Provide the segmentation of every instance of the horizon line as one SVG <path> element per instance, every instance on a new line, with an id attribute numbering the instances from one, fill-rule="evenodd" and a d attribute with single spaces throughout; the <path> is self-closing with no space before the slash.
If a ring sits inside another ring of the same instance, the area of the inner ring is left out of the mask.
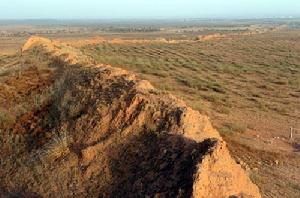
<path id="1" fill-rule="evenodd" d="M 38 21 L 45 20 L 62 21 L 67 20 L 65 21 L 86 20 L 136 20 L 246 20 L 267 19 L 300 19 L 300 16 L 294 16 L 290 15 L 292 16 L 278 16 L 258 17 L 125 17 L 121 18 L 121 17 L 116 18 L 102 17 L 89 17 L 85 18 L 81 17 L 75 18 L 54 18 L 50 17 L 40 18 L 29 18 L 31 17 L 25 18 L 0 18 L 0 21 L 20 21 L 31 20 Z"/>

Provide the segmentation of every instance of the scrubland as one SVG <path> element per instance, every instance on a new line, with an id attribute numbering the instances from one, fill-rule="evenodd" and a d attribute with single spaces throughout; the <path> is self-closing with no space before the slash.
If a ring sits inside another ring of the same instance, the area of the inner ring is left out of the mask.
<path id="1" fill-rule="evenodd" d="M 201 113 L 209 116 L 213 124 L 218 130 L 226 141 L 231 153 L 235 159 L 250 175 L 255 184 L 260 188 L 263 197 L 300 197 L 300 135 L 295 134 L 293 140 L 289 138 L 291 127 L 300 130 L 300 30 L 294 29 L 267 32 L 253 35 L 239 35 L 203 41 L 196 39 L 193 35 L 184 42 L 153 42 L 141 43 L 124 42 L 114 43 L 103 41 L 98 43 L 82 45 L 79 49 L 96 63 L 107 64 L 134 72 L 141 78 L 149 81 L 164 93 L 171 93 L 184 101 L 190 106 Z M 33 150 L 28 145 L 43 146 L 44 151 L 36 155 L 45 157 L 52 162 L 71 152 L 67 144 L 68 140 L 63 129 L 58 134 L 51 131 L 56 123 L 58 114 L 61 110 L 53 108 L 60 97 L 61 82 L 54 83 L 55 79 L 61 78 L 63 63 L 58 60 L 50 60 L 47 54 L 41 56 L 39 47 L 24 56 L 19 51 L 15 54 L 9 55 L 0 54 L 0 138 L 6 142 L 2 146 L 2 156 L 11 157 L 9 153 L 19 153 L 21 157 L 24 150 Z M 68 115 L 76 115 L 81 113 L 80 107 L 76 106 L 74 101 L 66 99 L 70 107 Z M 28 167 L 23 161 L 13 159 L 17 164 L 8 164 L 9 160 L 2 163 L 2 167 L 12 167 L 20 165 L 26 171 Z M 84 73 L 81 79 L 76 80 L 80 73 L 69 71 L 72 82 L 85 83 Z M 137 39 L 154 39 L 141 33 Z M 110 167 L 120 170 L 119 164 L 114 164 Z M 153 137 L 160 143 L 164 137 Z M 40 171 L 48 167 L 35 167 Z M 30 175 L 31 179 L 37 179 L 35 175 Z M 74 169 L 75 176 L 79 170 Z M 133 137 L 143 142 L 139 137 Z M 71 162 L 75 156 L 70 156 Z M 7 170 L 13 172 L 13 167 Z M 52 140 L 45 144 L 48 139 Z M 137 145 L 138 149 L 143 146 Z M 153 138 L 148 136 L 144 138 Z"/>

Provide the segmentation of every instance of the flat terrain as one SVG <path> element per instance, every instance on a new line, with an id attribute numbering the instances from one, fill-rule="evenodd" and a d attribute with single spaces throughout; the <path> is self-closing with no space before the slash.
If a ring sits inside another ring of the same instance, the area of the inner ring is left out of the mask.
<path id="1" fill-rule="evenodd" d="M 199 29 L 182 31 L 169 29 L 165 32 L 130 32 L 122 33 L 118 32 L 86 33 L 79 32 L 68 34 L 62 32 L 58 35 L 50 34 L 50 37 L 66 41 L 75 46 L 78 40 L 82 41 L 78 48 L 97 62 L 127 69 L 136 73 L 142 78 L 150 81 L 155 87 L 173 94 L 187 102 L 194 109 L 208 115 L 227 142 L 231 152 L 239 163 L 249 172 L 253 180 L 260 188 L 264 197 L 293 197 L 298 198 L 300 194 L 300 35 L 299 29 L 279 29 L 275 31 L 261 31 L 255 34 L 245 34 L 248 30 L 243 29 L 226 31 L 214 28 L 209 30 L 205 29 L 201 32 Z M 25 93 L 13 92 L 8 86 L 16 87 L 20 79 L 29 82 L 34 75 L 38 83 L 42 82 L 45 86 L 51 79 L 54 69 L 38 64 L 38 71 L 29 66 L 40 62 L 33 57 L 20 62 L 17 55 L 6 55 L 18 50 L 28 35 L 0 37 L 0 68 L 9 68 L 2 71 L 14 72 L 14 68 L 23 67 L 27 68 L 25 73 L 18 77 L 7 79 L 7 74 L 0 72 L 1 79 L 0 84 L 1 88 L 0 95 L 4 98 L 11 97 L 11 100 L 16 99 L 29 106 L 26 102 L 26 91 L 44 89 L 32 82 L 32 87 L 21 88 L 22 82 L 17 90 L 23 90 Z M 7 100 L 3 100 L 1 110 L 2 119 L 7 116 L 4 105 L 10 105 Z M 103 37 L 103 41 L 91 43 L 85 41 L 95 36 Z M 299 135 L 295 135 L 293 139 L 289 139 L 291 127 L 298 129 Z M 203 34 L 214 35 L 211 39 L 203 39 L 196 37 Z M 159 38 L 166 38 L 167 42 L 153 42 Z M 7 123 L 13 122 L 15 118 L 13 113 Z M 16 113 L 22 111 L 17 107 L 12 107 Z M 117 38 L 118 42 L 111 41 Z M 7 85 L 8 80 L 11 84 Z M 141 40 L 138 42 L 132 40 Z"/>
<path id="2" fill-rule="evenodd" d="M 145 78 L 153 82 L 155 86 L 179 96 L 189 103 L 193 107 L 201 112 L 209 114 L 220 130 L 225 132 L 230 124 L 239 125 L 242 133 L 248 129 L 255 132 L 259 135 L 268 137 L 277 136 L 288 137 L 290 127 L 299 127 L 300 111 L 299 95 L 300 79 L 299 69 L 300 57 L 300 31 L 293 32 L 279 32 L 260 35 L 235 37 L 202 42 L 193 42 L 170 44 L 161 43 L 139 44 L 134 43 L 89 45 L 81 48 L 85 53 L 89 54 L 98 62 L 125 68 L 139 73 Z"/>

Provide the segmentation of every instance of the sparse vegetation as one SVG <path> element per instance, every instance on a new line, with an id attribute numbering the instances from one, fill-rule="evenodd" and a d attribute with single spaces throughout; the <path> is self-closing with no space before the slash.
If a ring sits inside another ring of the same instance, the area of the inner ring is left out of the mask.
<path id="1" fill-rule="evenodd" d="M 237 37 L 232 40 L 223 40 L 202 42 L 173 44 L 156 44 L 152 43 L 142 44 L 102 44 L 85 46 L 81 48 L 85 53 L 89 54 L 98 62 L 109 64 L 139 73 L 141 77 L 147 79 L 160 89 L 169 91 L 186 101 L 189 105 L 203 113 L 207 114 L 211 117 L 214 124 L 226 138 L 244 136 L 248 137 L 248 132 L 255 131 L 257 137 L 264 136 L 271 138 L 275 136 L 282 136 L 287 137 L 290 125 L 299 126 L 300 115 L 298 109 L 300 109 L 299 97 L 300 75 L 300 56 L 295 52 L 300 52 L 299 31 L 278 32 L 248 37 Z M 273 168 L 269 173 L 258 173 L 254 178 L 257 183 L 263 186 L 268 174 L 280 174 Z M 298 192 L 294 189 L 288 191 L 292 197 Z M 263 187 L 266 197 L 270 197 L 267 190 Z M 279 186 L 285 186 L 284 182 L 279 182 Z M 276 192 L 271 194 L 276 197 Z M 240 152 L 238 156 L 244 156 Z"/>
<path id="2" fill-rule="evenodd" d="M 2 128 L 6 125 L 10 125 L 9 126 L 13 124 L 14 122 L 15 124 L 15 117 L 9 112 L 3 109 L 0 109 L 0 128 Z"/>
<path id="3" fill-rule="evenodd" d="M 287 139 L 290 126 L 299 127 L 300 91 L 300 35 L 299 30 L 272 31 L 249 36 L 240 35 L 229 39 L 209 40 L 194 39 L 200 30 L 190 30 L 186 28 L 185 42 L 135 42 L 102 42 L 81 46 L 80 51 L 92 58 L 98 63 L 110 64 L 117 67 L 121 67 L 139 74 L 141 78 L 148 80 L 156 87 L 166 92 L 170 92 L 188 103 L 188 105 L 204 114 L 208 114 L 227 142 L 233 155 L 240 158 L 249 165 L 248 170 L 256 184 L 261 188 L 264 197 L 299 197 L 299 149 L 298 138 L 292 143 Z M 97 74 L 90 70 L 76 70 L 76 65 L 71 68 L 64 68 L 64 72 L 60 71 L 57 66 L 64 66 L 60 58 L 49 61 L 48 53 L 43 54 L 39 48 L 34 48 L 28 54 L 0 55 L 0 145 L 2 157 L 0 164 L 4 171 L 19 170 L 14 176 L 21 181 L 25 178 L 28 186 L 35 186 L 40 178 L 31 172 L 41 173 L 49 171 L 52 164 L 59 163 L 50 175 L 59 178 L 61 192 L 66 188 L 77 189 L 75 178 L 90 177 L 88 181 L 106 188 L 111 180 L 111 172 L 120 177 L 126 171 L 120 162 L 119 157 L 127 162 L 128 168 L 132 168 L 131 163 L 124 155 L 133 144 L 123 145 L 118 132 L 113 142 L 126 148 L 119 151 L 120 156 L 108 162 L 103 157 L 105 152 L 100 156 L 94 157 L 92 152 L 84 156 L 85 149 L 97 145 L 95 138 L 104 142 L 114 131 L 101 124 L 95 131 L 109 130 L 107 134 L 94 134 L 93 126 L 101 118 L 110 119 L 105 114 L 99 115 L 99 109 L 105 111 L 105 106 L 96 106 L 94 91 L 90 90 L 81 95 L 79 89 L 90 87 L 89 74 Z M 183 39 L 183 34 L 165 33 L 156 29 L 120 29 L 112 28 L 108 31 L 119 32 L 117 36 L 123 36 L 127 39 L 151 39 L 164 36 L 170 41 Z M 108 100 L 120 91 L 116 82 L 116 89 L 106 95 L 96 96 Z M 58 184 L 45 181 L 43 188 L 50 189 Z M 104 169 L 98 170 L 103 176 L 88 175 L 99 167 Z M 71 170 L 64 168 L 65 160 L 73 163 Z M 87 165 L 81 162 L 82 157 L 92 158 Z M 66 129 L 57 127 L 59 122 L 67 122 Z M 118 123 L 122 115 L 116 114 L 116 119 L 110 123 Z M 141 162 L 141 174 L 148 165 Z M 116 183 L 130 185 L 127 180 Z M 79 138 L 74 143 L 69 137 Z M 88 189 L 93 193 L 98 193 L 96 189 Z M 220 30 L 224 33 L 233 32 L 230 30 Z M 103 87 L 98 87 L 97 92 L 103 91 Z M 138 148 L 143 148 L 143 145 L 134 145 Z M 131 156 L 136 156 L 134 148 Z M 81 120 L 74 126 L 75 120 Z M 170 152 L 165 156 L 172 157 Z M 83 145 L 82 140 L 89 143 Z M 56 171 L 63 175 L 55 175 Z M 120 32 L 127 32 L 124 36 Z M 78 41 L 76 35 L 73 40 Z M 95 161 L 97 165 L 91 166 Z M 134 173 L 128 175 L 135 177 Z M 70 179 L 70 174 L 75 176 Z"/>
<path id="4" fill-rule="evenodd" d="M 231 40 L 219 40 L 217 43 L 213 41 L 189 43 L 169 44 L 162 43 L 160 44 L 153 43 L 139 44 L 111 44 L 107 43 L 95 45 L 84 46 L 82 49 L 85 53 L 90 54 L 97 62 L 109 64 L 131 70 L 135 72 L 140 73 L 142 77 L 152 82 L 155 86 L 164 90 L 168 87 L 169 91 L 185 100 L 190 105 L 196 109 L 206 113 L 212 117 L 215 125 L 219 128 L 222 128 L 223 124 L 231 122 L 231 118 L 240 118 L 240 122 L 251 124 L 252 117 L 254 120 L 256 115 L 249 112 L 255 112 L 268 119 L 277 120 L 284 120 L 292 118 L 292 122 L 296 124 L 297 121 L 300 117 L 293 109 L 300 108 L 299 103 L 296 98 L 289 94 L 294 93 L 298 86 L 300 77 L 299 58 L 295 53 L 290 53 L 291 49 L 295 51 L 300 50 L 291 42 L 286 42 L 285 38 L 289 37 L 298 38 L 299 34 L 297 31 L 290 33 L 271 33 L 267 35 L 257 35 L 255 38 L 251 37 L 242 37 Z M 207 107 L 201 107 L 193 101 L 201 99 L 207 101 L 201 104 Z M 240 109 L 249 114 L 250 118 L 245 120 Z M 277 133 L 281 132 L 269 124 L 270 129 Z M 275 51 L 274 48 L 281 49 L 280 51 Z M 271 57 L 276 56 L 276 61 Z M 260 125 L 264 125 L 263 119 Z M 283 103 L 281 98 L 285 98 Z M 225 117 L 219 114 L 227 115 Z M 288 130 L 289 126 L 284 129 Z"/>
<path id="5" fill-rule="evenodd" d="M 239 133 L 243 133 L 247 130 L 247 126 L 243 125 L 244 124 L 234 123 L 225 123 L 221 129 L 220 127 L 220 132 L 223 133 L 232 133 L 236 132 Z"/>

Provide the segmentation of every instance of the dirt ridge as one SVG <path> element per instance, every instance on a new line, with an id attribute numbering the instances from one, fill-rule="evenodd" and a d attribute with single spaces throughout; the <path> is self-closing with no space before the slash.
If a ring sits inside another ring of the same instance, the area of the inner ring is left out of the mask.
<path id="1" fill-rule="evenodd" d="M 60 42 L 38 37 L 31 37 L 21 50 L 24 56 L 37 46 L 42 47 L 41 54 L 47 53 L 54 59 L 60 58 L 63 67 L 61 76 L 56 80 L 57 88 L 52 97 L 48 115 L 54 115 L 52 131 L 59 135 L 48 138 L 44 135 L 38 138 L 43 140 L 40 146 L 29 150 L 30 156 L 24 156 L 24 160 L 32 161 L 34 155 L 37 162 L 22 166 L 19 171 L 28 172 L 28 178 L 18 178 L 17 174 L 10 183 L 4 179 L 0 184 L 4 188 L 3 192 L 10 191 L 20 188 L 19 184 L 24 182 L 30 184 L 19 193 L 24 196 L 34 193 L 44 197 L 62 196 L 67 197 L 195 197 L 201 198 L 230 197 L 261 197 L 258 188 L 254 185 L 241 167 L 231 158 L 224 142 L 207 117 L 191 109 L 182 101 L 169 94 L 155 89 L 148 81 L 144 81 L 127 71 L 107 65 L 96 64 L 78 50 Z"/>

